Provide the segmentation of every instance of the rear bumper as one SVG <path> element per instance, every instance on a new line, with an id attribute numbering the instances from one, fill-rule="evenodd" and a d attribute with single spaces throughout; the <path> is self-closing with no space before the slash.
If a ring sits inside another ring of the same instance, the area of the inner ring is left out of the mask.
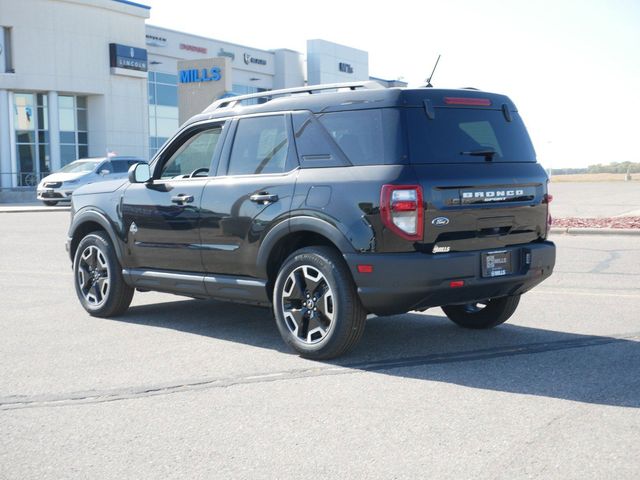
<path id="1" fill-rule="evenodd" d="M 545 242 L 503 248 L 512 252 L 513 266 L 513 273 L 502 277 L 488 278 L 482 277 L 481 254 L 487 251 L 477 251 L 441 254 L 408 253 L 370 254 L 344 254 L 345 259 L 352 273 L 362 305 L 370 312 L 380 315 L 388 315 L 443 305 L 469 303 L 490 298 L 520 294 L 529 290 L 551 275 L 555 262 L 555 245 L 551 242 Z M 356 266 L 360 264 L 371 265 L 373 269 L 372 273 L 359 273 Z M 464 287 L 451 288 L 450 281 L 464 280 Z"/>

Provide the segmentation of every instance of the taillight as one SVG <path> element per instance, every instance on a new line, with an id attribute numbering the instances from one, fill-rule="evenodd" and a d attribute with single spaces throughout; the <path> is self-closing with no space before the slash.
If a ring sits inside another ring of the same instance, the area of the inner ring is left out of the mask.
<path id="1" fill-rule="evenodd" d="M 544 196 L 543 203 L 547 203 L 547 228 L 551 227 L 552 223 L 552 217 L 550 212 L 550 208 L 549 204 L 551 203 L 553 199 L 553 195 L 549 194 L 545 194 Z"/>
<path id="2" fill-rule="evenodd" d="M 382 220 L 385 226 L 390 230 L 405 239 L 413 241 L 421 240 L 423 236 L 423 218 L 424 214 L 423 209 L 423 196 L 421 187 L 417 185 L 383 185 L 381 193 L 381 201 L 380 208 Z"/>

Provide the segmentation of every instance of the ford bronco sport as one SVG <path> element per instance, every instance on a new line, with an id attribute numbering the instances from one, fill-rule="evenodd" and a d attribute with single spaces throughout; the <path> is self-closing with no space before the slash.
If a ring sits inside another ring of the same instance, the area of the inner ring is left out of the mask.
<path id="1" fill-rule="evenodd" d="M 337 357 L 352 348 L 362 336 L 367 314 L 389 315 L 441 306 L 448 317 L 461 327 L 484 329 L 504 323 L 514 312 L 522 295 L 551 275 L 555 260 L 555 245 L 548 241 L 548 176 L 539 164 L 519 112 L 507 96 L 469 89 L 383 88 L 368 82 L 289 89 L 221 99 L 184 124 L 149 163 L 131 166 L 128 179 L 87 185 L 73 194 L 72 218 L 67 245 L 73 265 L 75 287 L 81 304 L 93 316 L 108 317 L 125 313 L 135 291 L 155 290 L 198 298 L 213 298 L 271 306 L 282 338 L 302 356 L 318 359 Z"/>

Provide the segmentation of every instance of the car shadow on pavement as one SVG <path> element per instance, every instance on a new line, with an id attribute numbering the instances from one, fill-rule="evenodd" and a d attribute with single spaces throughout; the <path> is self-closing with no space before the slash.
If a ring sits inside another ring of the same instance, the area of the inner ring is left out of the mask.
<path id="1" fill-rule="evenodd" d="M 640 408 L 640 334 L 624 337 L 613 337 L 585 335 L 526 327 L 508 323 L 491 330 L 466 330 L 458 327 L 442 316 L 410 313 L 391 317 L 374 317 L 369 319 L 362 339 L 352 352 L 336 360 L 315 363 L 420 380 L 449 383 L 474 388 L 616 406 Z M 209 300 L 187 300 L 133 307 L 117 321 L 171 329 L 290 354 L 295 354 L 282 342 L 269 309 Z"/>

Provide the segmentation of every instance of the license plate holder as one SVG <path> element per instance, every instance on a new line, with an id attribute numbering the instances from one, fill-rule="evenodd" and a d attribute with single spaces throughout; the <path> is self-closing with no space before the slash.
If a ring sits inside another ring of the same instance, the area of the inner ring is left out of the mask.
<path id="1" fill-rule="evenodd" d="M 482 267 L 482 277 L 487 277 L 492 278 L 511 274 L 513 270 L 512 257 L 512 251 L 502 250 L 504 251 L 496 251 L 484 253 L 481 255 Z"/>

